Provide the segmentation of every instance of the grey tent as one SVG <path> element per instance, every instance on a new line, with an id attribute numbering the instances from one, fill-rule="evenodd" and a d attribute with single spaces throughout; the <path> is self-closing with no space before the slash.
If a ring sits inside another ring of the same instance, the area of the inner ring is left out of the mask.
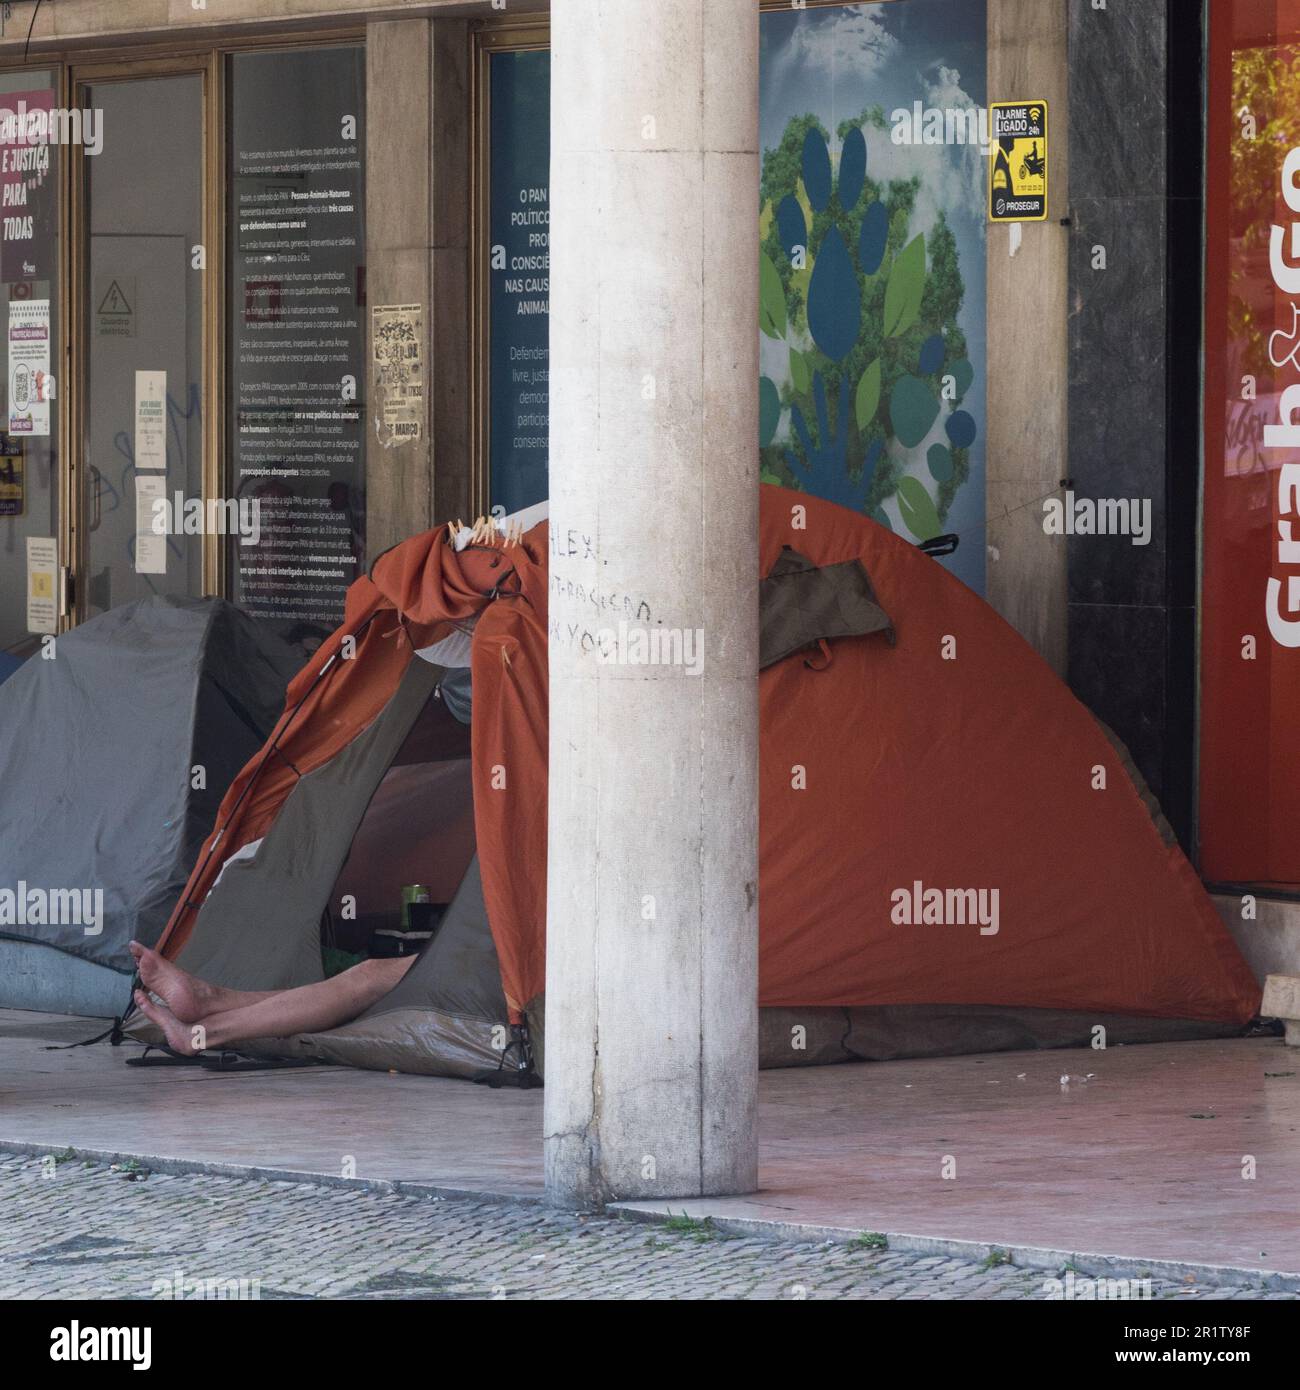
<path id="1" fill-rule="evenodd" d="M 133 964 L 126 947 L 132 936 L 152 944 L 162 931 L 230 781 L 264 741 L 282 710 L 286 686 L 305 656 L 278 625 L 259 623 L 223 600 L 151 597 L 110 611 L 57 638 L 50 658 L 37 653 L 0 686 L 0 1005 L 91 1014 L 118 1013 L 126 1006 Z"/>

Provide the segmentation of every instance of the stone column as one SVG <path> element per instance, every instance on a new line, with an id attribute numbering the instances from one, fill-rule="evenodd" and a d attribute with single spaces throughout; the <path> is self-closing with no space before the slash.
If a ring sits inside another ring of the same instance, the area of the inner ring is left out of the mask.
<path id="1" fill-rule="evenodd" d="M 756 1188 L 757 934 L 757 422 L 758 8 L 753 0 L 554 0 L 552 5 L 550 778 L 545 1128 L 547 1190 L 552 1203 L 587 1207 L 607 1200 L 747 1192 Z"/>

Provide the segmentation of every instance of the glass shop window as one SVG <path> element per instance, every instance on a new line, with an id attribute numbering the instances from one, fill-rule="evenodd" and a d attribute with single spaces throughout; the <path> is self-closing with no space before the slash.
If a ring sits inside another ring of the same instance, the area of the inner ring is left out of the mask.
<path id="1" fill-rule="evenodd" d="M 57 476 L 59 443 L 57 393 L 59 222 L 58 193 L 62 147 L 40 131 L 40 115 L 47 115 L 57 104 L 57 77 L 52 70 L 0 74 L 0 289 L 3 298 L 7 349 L 0 434 L 0 680 L 34 649 L 38 639 L 29 633 L 29 615 L 40 631 L 52 627 L 58 605 L 55 549 L 59 533 Z M 31 604 L 44 612 L 28 614 L 28 555 L 34 546 L 37 560 Z"/>

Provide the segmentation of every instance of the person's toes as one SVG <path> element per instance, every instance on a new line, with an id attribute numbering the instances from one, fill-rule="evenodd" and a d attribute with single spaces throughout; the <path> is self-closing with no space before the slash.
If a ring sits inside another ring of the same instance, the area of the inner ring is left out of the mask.
<path id="1" fill-rule="evenodd" d="M 135 958 L 140 975 L 145 985 L 156 993 L 161 993 L 156 986 L 162 973 L 159 968 L 160 961 L 155 952 L 136 943 L 139 950 L 133 950 L 132 954 Z"/>
<path id="2" fill-rule="evenodd" d="M 145 990 L 137 989 L 134 993 L 134 1000 L 136 1007 L 152 1021 L 162 1027 L 161 1009 Z"/>
<path id="3" fill-rule="evenodd" d="M 186 1055 L 193 1055 L 196 1049 L 192 1043 L 190 1029 L 184 1024 L 164 1005 L 155 1003 L 144 990 L 136 990 L 134 996 L 136 1004 L 142 1013 L 162 1031 L 168 1045 L 173 1050 Z"/>
<path id="4" fill-rule="evenodd" d="M 181 1022 L 187 1024 L 196 1022 L 208 1011 L 205 987 L 201 982 L 189 976 L 147 947 L 139 960 L 139 974 L 145 988 L 161 999 L 169 1011 Z"/>

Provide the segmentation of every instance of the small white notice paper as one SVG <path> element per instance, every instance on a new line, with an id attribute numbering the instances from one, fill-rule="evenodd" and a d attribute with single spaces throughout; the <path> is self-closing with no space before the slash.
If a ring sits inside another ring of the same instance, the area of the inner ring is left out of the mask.
<path id="1" fill-rule="evenodd" d="M 166 470 L 166 371 L 139 371 L 135 372 L 135 435 L 134 464 L 137 469 Z"/>
<path id="2" fill-rule="evenodd" d="M 160 473 L 142 474 L 135 475 L 136 507 L 135 573 L 165 575 L 167 568 L 167 533 L 155 529 L 161 509 L 155 509 L 155 503 L 165 498 L 166 475 Z"/>
<path id="3" fill-rule="evenodd" d="M 36 634 L 56 634 L 58 621 L 58 566 L 57 541 L 53 538 L 27 536 L 26 541 L 27 579 L 27 594 L 26 615 L 28 632 Z"/>

